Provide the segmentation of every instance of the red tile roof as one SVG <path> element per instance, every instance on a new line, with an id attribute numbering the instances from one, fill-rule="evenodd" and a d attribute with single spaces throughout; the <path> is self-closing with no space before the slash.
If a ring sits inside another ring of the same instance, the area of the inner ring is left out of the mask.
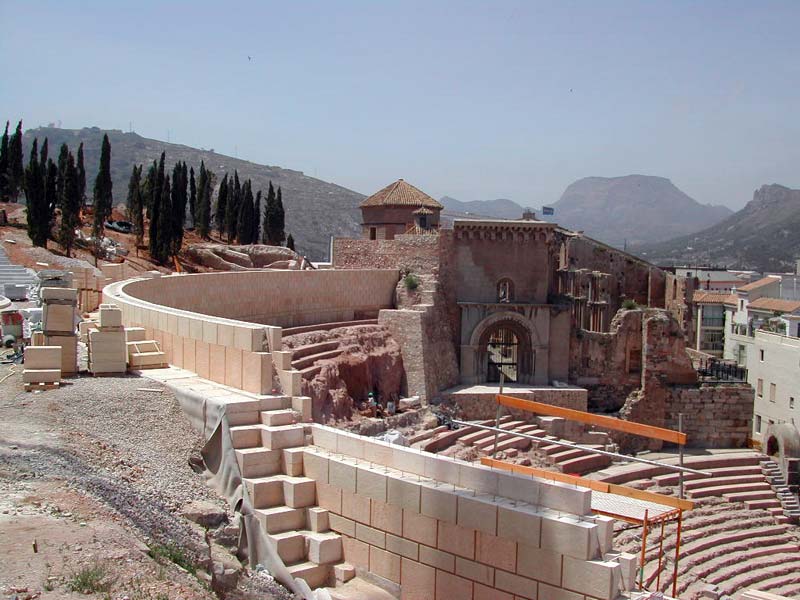
<path id="1" fill-rule="evenodd" d="M 380 190 L 362 202 L 360 207 L 383 206 L 406 206 L 425 207 L 440 210 L 444 208 L 441 204 L 431 197 L 402 179 L 401 179 Z"/>
<path id="2" fill-rule="evenodd" d="M 692 300 L 693 303 L 702 304 L 715 304 L 736 303 L 736 298 L 732 299 L 730 294 L 722 292 L 719 292 L 696 290 L 693 295 Z"/>
<path id="3" fill-rule="evenodd" d="M 770 284 L 780 281 L 780 277 L 768 276 L 763 278 L 745 285 L 737 288 L 737 291 L 751 291 Z"/>
<path id="4" fill-rule="evenodd" d="M 791 313 L 800 310 L 800 301 L 796 300 L 791 300 L 776 298 L 771 298 L 763 297 L 749 303 L 748 304 L 748 309 L 762 310 L 766 310 L 784 313 Z"/>

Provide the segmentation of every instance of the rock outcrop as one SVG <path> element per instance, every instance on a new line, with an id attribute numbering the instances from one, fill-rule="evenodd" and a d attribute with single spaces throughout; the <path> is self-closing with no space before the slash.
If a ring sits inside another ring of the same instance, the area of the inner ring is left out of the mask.
<path id="1" fill-rule="evenodd" d="M 223 244 L 208 243 L 190 245 L 186 251 L 192 259 L 200 265 L 218 270 L 229 271 L 241 271 L 266 268 L 288 269 L 299 270 L 313 268 L 305 258 L 289 248 L 259 244 L 235 246 L 231 246 Z"/>

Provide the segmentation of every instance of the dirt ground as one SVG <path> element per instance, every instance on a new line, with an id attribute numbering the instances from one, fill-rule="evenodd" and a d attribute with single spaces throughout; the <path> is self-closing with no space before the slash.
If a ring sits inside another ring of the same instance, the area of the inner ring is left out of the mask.
<path id="1" fill-rule="evenodd" d="M 181 515 L 189 503 L 198 502 L 226 520 L 227 504 L 206 485 L 203 476 L 190 469 L 189 458 L 195 456 L 201 441 L 183 416 L 175 399 L 166 391 L 142 391 L 162 388 L 153 381 L 132 376 L 109 378 L 76 377 L 60 389 L 25 394 L 19 373 L 0 383 L 0 599 L 98 598 L 118 600 L 211 600 L 219 597 L 283 599 L 290 596 L 267 575 L 247 573 L 234 591 L 217 596 L 210 588 L 210 578 L 202 568 L 210 553 L 206 530 Z M 225 522 L 212 533 L 235 544 L 237 529 Z M 9 371 L 9 365 L 0 365 L 0 381 Z M 227 560 L 238 566 L 234 555 Z"/>

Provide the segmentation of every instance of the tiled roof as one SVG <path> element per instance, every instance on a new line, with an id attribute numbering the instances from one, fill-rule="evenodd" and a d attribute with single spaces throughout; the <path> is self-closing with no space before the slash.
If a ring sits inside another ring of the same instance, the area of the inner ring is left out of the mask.
<path id="1" fill-rule="evenodd" d="M 434 214 L 434 212 L 428 208 L 424 206 L 423 206 L 413 212 L 413 214 L 418 215 L 430 215 Z"/>
<path id="2" fill-rule="evenodd" d="M 748 304 L 748 309 L 762 310 L 766 310 L 785 313 L 791 313 L 800 310 L 800 301 L 796 300 L 791 300 L 776 298 L 771 298 L 763 297 L 749 303 Z"/>
<path id="3" fill-rule="evenodd" d="M 406 206 L 425 207 L 433 209 L 440 210 L 444 208 L 441 204 L 431 197 L 402 179 L 400 179 L 372 195 L 362 202 L 360 207 L 383 206 Z"/>
<path id="4" fill-rule="evenodd" d="M 759 288 L 776 282 L 780 280 L 780 277 L 768 276 L 740 287 L 737 288 L 737 291 L 751 291 Z"/>
<path id="5" fill-rule="evenodd" d="M 694 292 L 692 299 L 692 302 L 698 304 L 715 304 L 736 303 L 736 298 L 731 299 L 731 294 L 721 292 L 705 291 L 699 290 Z"/>

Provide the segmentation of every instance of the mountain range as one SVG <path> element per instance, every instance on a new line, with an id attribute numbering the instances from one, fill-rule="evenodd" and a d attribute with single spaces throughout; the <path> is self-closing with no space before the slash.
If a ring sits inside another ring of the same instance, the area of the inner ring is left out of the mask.
<path id="1" fill-rule="evenodd" d="M 358 206 L 365 196 L 346 188 L 308 176 L 299 171 L 254 163 L 214 152 L 142 137 L 136 133 L 102 129 L 95 127 L 73 130 L 47 127 L 25 130 L 23 139 L 26 164 L 32 140 L 38 137 L 40 146 L 44 138 L 48 138 L 50 158 L 57 159 L 60 145 L 65 142 L 75 154 L 80 143 L 84 143 L 85 165 L 87 176 L 87 191 L 91 192 L 99 164 L 100 151 L 103 135 L 108 134 L 111 146 L 111 164 L 114 204 L 125 203 L 129 178 L 133 164 L 148 165 L 159 158 L 162 151 L 166 152 L 166 163 L 170 172 L 175 162 L 184 161 L 198 173 L 201 161 L 217 175 L 217 187 L 226 171 L 231 175 L 238 170 L 240 180 L 252 179 L 254 192 L 261 189 L 265 195 L 270 181 L 282 188 L 282 197 L 286 214 L 286 232 L 293 235 L 298 250 L 312 260 L 322 260 L 328 257 L 330 236 L 349 237 L 360 235 L 361 216 Z"/>
<path id="2" fill-rule="evenodd" d="M 796 258 L 800 258 L 800 191 L 776 184 L 763 186 L 754 192 L 753 198 L 744 208 L 713 226 L 690 235 L 686 235 L 661 243 L 636 246 L 632 251 L 657 264 L 712 264 L 721 266 L 762 271 L 794 271 Z"/>

